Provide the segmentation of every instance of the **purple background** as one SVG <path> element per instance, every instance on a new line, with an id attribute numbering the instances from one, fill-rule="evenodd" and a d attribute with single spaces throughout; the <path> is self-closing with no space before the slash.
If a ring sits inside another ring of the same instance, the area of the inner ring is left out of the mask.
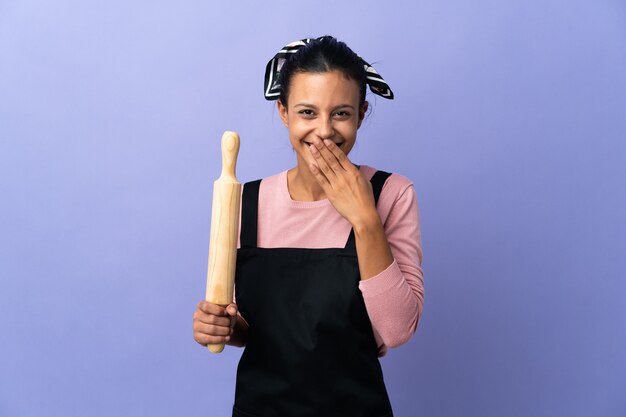
<path id="1" fill-rule="evenodd" d="M 425 311 L 415 338 L 381 359 L 396 416 L 462 417 L 519 416 L 626 416 L 626 238 L 626 2 L 603 0 L 337 2 L 78 1 L 0 0 L 0 416 L 227 416 L 233 400 L 235 369 L 241 350 L 230 348 L 220 355 L 211 355 L 192 341 L 191 316 L 197 302 L 204 296 L 212 185 L 220 170 L 219 140 L 224 130 L 238 130 L 243 138 L 237 174 L 242 182 L 276 173 L 295 164 L 287 136 L 273 106 L 262 98 L 264 65 L 283 44 L 304 37 L 333 33 L 378 68 L 398 96 L 392 103 L 370 96 L 374 109 L 360 132 L 352 160 L 403 174 L 414 181 L 420 202 L 426 287 Z"/>

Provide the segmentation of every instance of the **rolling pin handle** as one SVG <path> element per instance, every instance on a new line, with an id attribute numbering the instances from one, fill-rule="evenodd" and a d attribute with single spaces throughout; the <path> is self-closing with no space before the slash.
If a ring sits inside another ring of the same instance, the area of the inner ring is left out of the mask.
<path id="1" fill-rule="evenodd" d="M 240 136 L 235 132 L 227 131 L 223 134 L 221 143 L 222 153 L 222 170 L 220 178 L 222 180 L 227 180 L 233 182 L 238 182 L 235 175 L 236 167 L 236 162 L 240 146 Z"/>

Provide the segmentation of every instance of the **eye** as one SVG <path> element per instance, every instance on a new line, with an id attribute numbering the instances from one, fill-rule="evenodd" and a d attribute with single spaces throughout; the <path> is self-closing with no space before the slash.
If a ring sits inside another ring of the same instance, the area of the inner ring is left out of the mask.
<path id="1" fill-rule="evenodd" d="M 351 115 L 351 113 L 347 111 L 339 110 L 341 111 L 337 111 L 335 114 L 337 117 L 345 119 L 345 118 L 349 118 Z"/>
<path id="2" fill-rule="evenodd" d="M 310 109 L 303 109 L 299 111 L 298 114 L 308 117 L 311 117 L 315 115 L 314 111 Z"/>

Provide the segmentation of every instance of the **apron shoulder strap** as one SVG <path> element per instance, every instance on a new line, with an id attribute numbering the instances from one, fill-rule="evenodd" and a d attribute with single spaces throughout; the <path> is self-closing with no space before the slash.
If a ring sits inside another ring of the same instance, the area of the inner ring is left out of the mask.
<path id="1" fill-rule="evenodd" d="M 241 248 L 249 248 L 257 246 L 257 229 L 258 207 L 259 188 L 260 188 L 261 179 L 245 183 L 243 187 L 242 199 L 241 218 L 240 244 Z"/>
<path id="2" fill-rule="evenodd" d="M 370 181 L 372 183 L 373 193 L 375 201 L 375 205 L 377 205 L 378 201 L 384 185 L 387 179 L 391 174 L 391 173 L 379 170 L 378 169 L 372 177 Z M 352 251 L 356 251 L 354 230 L 352 228 L 346 244 L 345 249 Z"/>
<path id="3" fill-rule="evenodd" d="M 370 181 L 372 184 L 375 201 L 376 205 L 377 203 L 383 188 L 384 184 L 391 173 L 378 170 L 373 176 Z"/>

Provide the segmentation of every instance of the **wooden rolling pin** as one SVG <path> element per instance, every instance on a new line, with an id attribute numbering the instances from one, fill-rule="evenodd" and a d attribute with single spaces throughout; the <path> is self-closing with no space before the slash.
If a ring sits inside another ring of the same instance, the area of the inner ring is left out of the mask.
<path id="1" fill-rule="evenodd" d="M 241 184 L 235 177 L 236 161 L 240 146 L 240 138 L 237 133 L 228 131 L 223 134 L 221 143 L 222 157 L 222 169 L 220 177 L 214 182 L 212 208 L 207 280 L 206 300 L 212 303 L 221 305 L 225 307 L 233 301 L 234 283 L 239 225 L 241 190 Z M 215 354 L 223 351 L 225 344 L 209 344 L 208 349 Z"/>

